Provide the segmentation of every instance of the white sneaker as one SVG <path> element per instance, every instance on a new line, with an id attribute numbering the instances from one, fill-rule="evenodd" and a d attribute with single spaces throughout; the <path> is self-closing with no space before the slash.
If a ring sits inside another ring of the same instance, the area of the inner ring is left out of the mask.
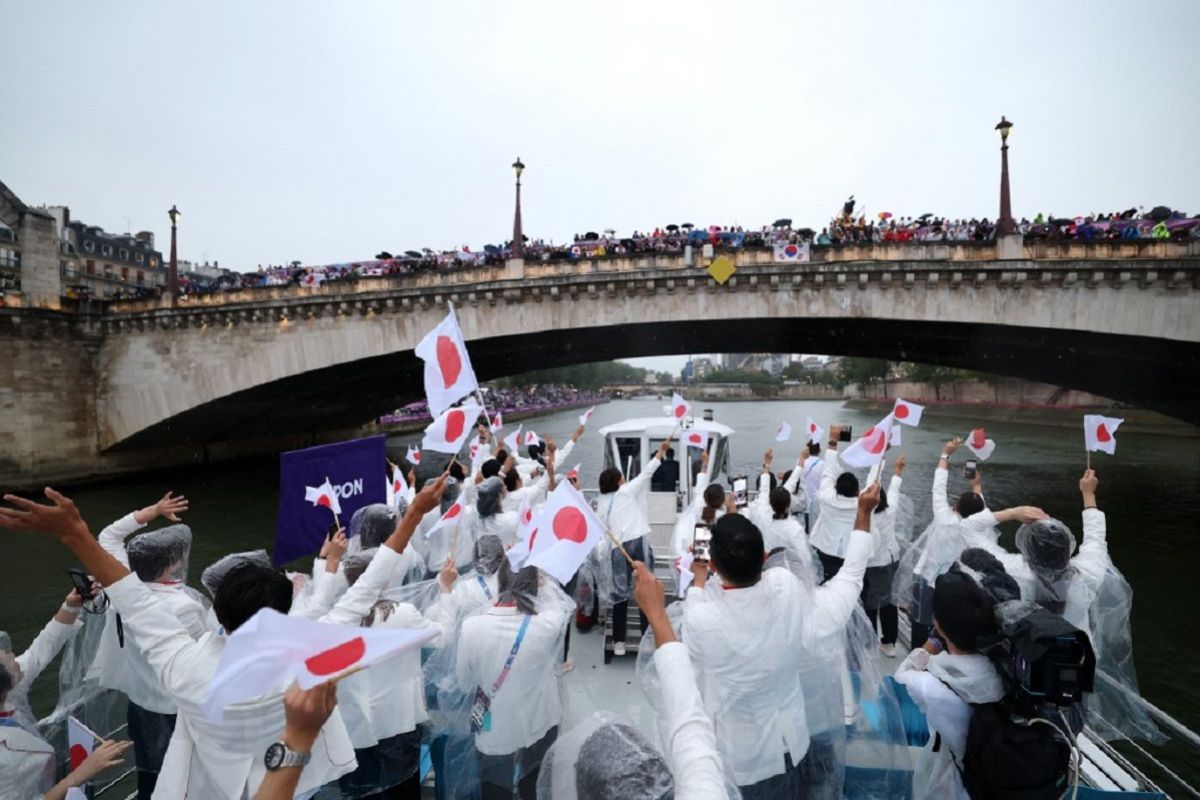
<path id="1" fill-rule="evenodd" d="M 614 642 L 613 649 L 613 654 L 616 656 L 622 656 L 626 655 L 626 646 L 625 642 Z"/>
<path id="2" fill-rule="evenodd" d="M 896 649 L 894 644 L 880 644 L 880 650 L 883 655 L 888 658 L 896 658 Z"/>

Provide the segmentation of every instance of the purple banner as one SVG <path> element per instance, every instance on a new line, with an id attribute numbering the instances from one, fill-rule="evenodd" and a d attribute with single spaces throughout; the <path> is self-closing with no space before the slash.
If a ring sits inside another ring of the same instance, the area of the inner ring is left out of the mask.
<path id="1" fill-rule="evenodd" d="M 317 553 L 334 519 L 330 509 L 312 504 L 305 499 L 306 487 L 320 487 L 328 477 L 341 507 L 340 523 L 348 529 L 350 518 L 356 510 L 367 505 L 386 502 L 386 461 L 385 436 L 378 435 L 365 438 L 282 453 L 280 457 L 280 489 L 273 562 L 278 565 Z"/>

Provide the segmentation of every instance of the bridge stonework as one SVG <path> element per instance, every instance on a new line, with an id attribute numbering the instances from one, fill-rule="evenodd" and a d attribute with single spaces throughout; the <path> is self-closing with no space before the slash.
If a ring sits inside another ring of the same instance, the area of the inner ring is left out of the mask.
<path id="1" fill-rule="evenodd" d="M 822 352 L 932 362 L 1055 383 L 1200 422 L 1200 303 L 1200 249 L 1194 245 L 1114 257 L 1112 249 L 1025 253 L 1029 258 L 997 261 L 994 248 L 868 247 L 855 258 L 795 265 L 772 264 L 770 252 L 740 251 L 737 274 L 723 287 L 678 255 L 527 265 L 516 280 L 502 268 L 373 279 L 311 288 L 279 287 L 190 298 L 176 309 L 161 301 L 116 302 L 101 312 L 0 309 L 0 345 L 10 357 L 0 369 L 0 485 L 22 485 L 281 449 L 344 436 L 382 412 L 421 396 L 420 367 L 412 348 L 454 303 L 481 380 L 539 368 L 628 356 L 709 352 Z"/>

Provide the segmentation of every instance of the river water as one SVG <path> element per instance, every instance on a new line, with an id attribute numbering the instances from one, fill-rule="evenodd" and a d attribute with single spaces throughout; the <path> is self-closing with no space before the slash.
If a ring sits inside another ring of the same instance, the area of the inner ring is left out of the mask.
<path id="1" fill-rule="evenodd" d="M 1142 695 L 1192 728 L 1200 731 L 1200 665 L 1197 661 L 1197 614 L 1187 592 L 1200 587 L 1200 544 L 1195 533 L 1200 509 L 1200 440 L 1120 433 L 1118 455 L 1092 454 L 1100 482 L 1098 506 L 1107 513 L 1109 544 L 1113 560 L 1134 588 L 1133 629 Z M 148 473 L 110 483 L 67 488 L 95 532 L 112 520 L 155 501 L 168 490 L 187 495 L 192 504 L 186 520 L 194 532 L 189 579 L 197 587 L 199 570 L 226 552 L 272 546 L 277 502 L 278 461 L 272 459 Z M 986 424 L 998 447 L 984 467 L 984 492 L 992 509 L 1031 503 L 1064 520 L 1081 537 L 1078 480 L 1086 464 L 1081 430 L 1009 423 Z M 873 415 L 842 408 L 840 402 L 714 402 L 699 404 L 714 411 L 715 419 L 736 429 L 731 448 L 733 471 L 754 473 L 766 448 L 774 445 L 779 470 L 798 455 L 806 415 L 822 424 L 849 423 L 860 433 L 877 420 Z M 74 564 L 68 552 L 51 540 L 0 532 L 6 579 L 0 597 L 0 630 L 8 630 L 19 653 L 56 609 L 70 588 L 64 571 Z M 905 428 L 903 452 L 909 461 L 903 490 L 916 503 L 918 533 L 931 518 L 929 491 L 938 453 L 948 437 L 965 434 L 974 425 L 927 414 L 920 429 Z M 665 400 L 635 399 L 600 405 L 569 462 L 581 462 L 584 485 L 593 488 L 602 463 L 602 438 L 594 432 L 607 424 L 628 418 L 661 415 Z M 523 425 L 563 443 L 577 426 L 577 410 L 525 421 Z M 1200 756 L 1173 743 L 1155 751 L 1200 786 Z M 56 689 L 52 669 L 36 685 L 32 700 L 39 716 L 52 709 Z M 952 469 L 951 496 L 966 489 L 960 467 L 968 451 L 961 450 Z M 774 444 L 774 433 L 785 418 L 794 427 L 792 442 Z M 414 433 L 388 442 L 394 458 L 420 436 Z M 1006 526 L 1003 542 L 1010 546 L 1015 525 Z"/>

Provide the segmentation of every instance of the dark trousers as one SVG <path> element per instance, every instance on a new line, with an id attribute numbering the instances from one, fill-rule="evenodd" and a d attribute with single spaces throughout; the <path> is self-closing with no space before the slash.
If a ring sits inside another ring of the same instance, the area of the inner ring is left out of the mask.
<path id="1" fill-rule="evenodd" d="M 811 740 L 808 752 L 798 765 L 793 765 L 790 754 L 785 756 L 785 771 L 755 784 L 738 787 L 744 800 L 770 800 L 819 798 L 823 800 L 833 800 L 841 796 L 841 771 L 833 744 L 826 735 L 816 737 Z"/>
<path id="2" fill-rule="evenodd" d="M 932 619 L 932 607 L 933 587 L 920 578 L 916 578 L 912 586 L 913 601 L 910 608 L 911 632 L 911 648 L 916 649 L 922 647 L 928 639 L 931 631 Z"/>
<path id="3" fill-rule="evenodd" d="M 338 779 L 338 784 L 347 796 L 383 800 L 420 800 L 420 755 L 421 731 L 417 730 L 384 739 L 370 748 L 356 749 L 355 754 L 358 766 L 354 771 Z"/>
<path id="4" fill-rule="evenodd" d="M 826 582 L 837 574 L 844 562 L 845 559 L 827 554 L 817 548 L 816 552 L 822 567 L 823 575 L 822 583 Z"/>
<path id="5" fill-rule="evenodd" d="M 894 605 L 888 604 L 876 609 L 866 609 L 866 613 L 874 628 L 878 619 L 882 629 L 881 643 L 893 645 L 896 643 L 898 634 L 898 608 Z"/>
<path id="6" fill-rule="evenodd" d="M 176 716 L 149 711 L 129 701 L 127 707 L 127 718 L 129 737 L 133 744 L 135 767 L 137 771 L 137 800 L 149 800 L 154 790 L 167 748 L 175 727 Z"/>
<path id="7" fill-rule="evenodd" d="M 537 800 L 536 785 L 542 761 L 557 736 L 558 727 L 553 727 L 537 742 L 512 754 L 498 756 L 479 754 L 480 789 L 483 800 L 511 800 L 516 797 L 522 800 Z M 511 782 L 514 776 L 518 776 L 515 785 Z"/>
<path id="8" fill-rule="evenodd" d="M 613 616 L 613 642 L 625 642 L 627 639 L 627 628 L 629 601 L 625 600 L 613 604 L 611 612 Z M 640 628 L 639 634 L 645 631 L 648 624 L 643 612 L 639 608 Z"/>

